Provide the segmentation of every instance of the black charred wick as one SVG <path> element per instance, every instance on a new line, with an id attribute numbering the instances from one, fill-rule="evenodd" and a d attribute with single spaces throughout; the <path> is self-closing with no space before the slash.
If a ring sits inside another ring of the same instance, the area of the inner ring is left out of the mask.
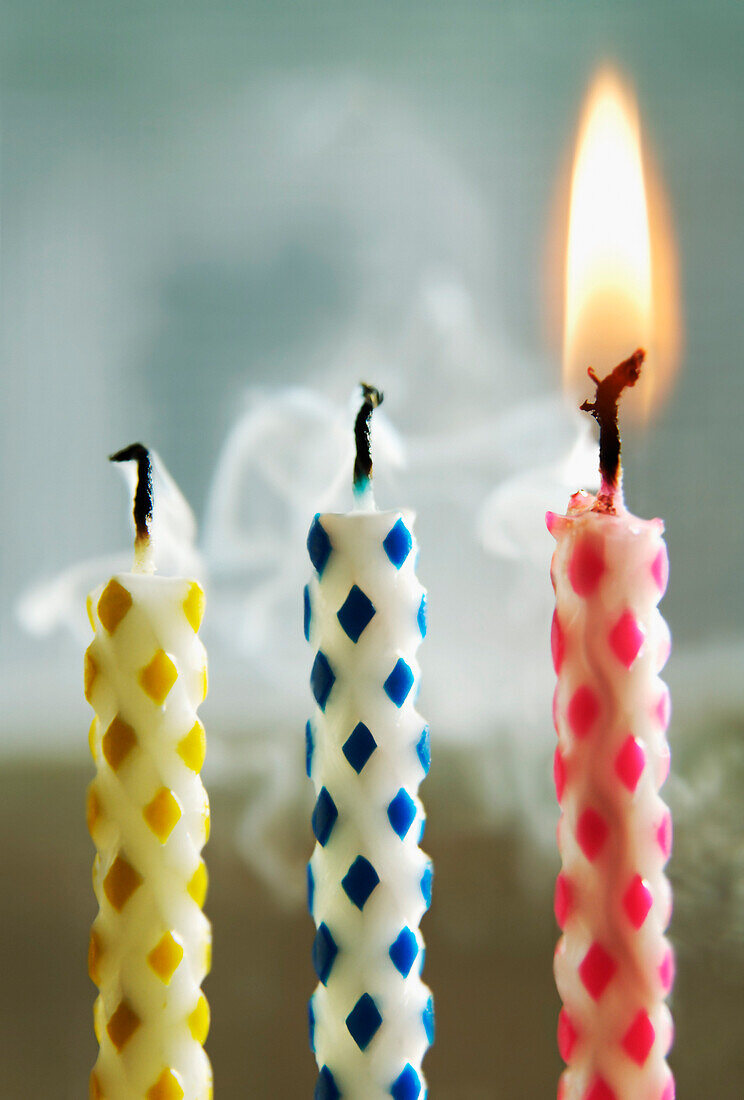
<path id="1" fill-rule="evenodd" d="M 619 364 L 608 376 L 600 380 L 591 366 L 588 370 L 589 376 L 596 385 L 596 393 L 593 401 L 585 400 L 579 408 L 592 414 L 599 426 L 600 472 L 602 483 L 600 498 L 607 509 L 613 511 L 613 499 L 619 487 L 621 465 L 620 461 L 621 443 L 618 425 L 618 401 L 624 390 L 635 385 L 639 378 L 646 353 L 640 347 L 628 358 Z"/>
<path id="2" fill-rule="evenodd" d="M 153 497 L 152 466 L 150 452 L 142 443 L 135 443 L 110 456 L 110 462 L 124 462 L 133 461 L 137 462 L 138 476 L 137 485 L 134 497 L 133 514 L 137 541 L 147 541 L 149 537 L 149 530 L 153 514 Z"/>
<path id="3" fill-rule="evenodd" d="M 370 480 L 372 475 L 372 466 L 370 436 L 371 417 L 373 412 L 383 401 L 383 394 L 373 386 L 361 383 L 363 402 L 355 422 L 355 432 L 356 454 L 354 466 L 353 483 L 356 490 L 363 489 Z"/>

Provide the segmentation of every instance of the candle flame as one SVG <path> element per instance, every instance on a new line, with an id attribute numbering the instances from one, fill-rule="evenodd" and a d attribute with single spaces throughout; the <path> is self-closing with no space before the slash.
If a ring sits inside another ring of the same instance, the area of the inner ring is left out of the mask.
<path id="1" fill-rule="evenodd" d="M 612 70 L 600 71 L 590 89 L 581 119 L 571 182 L 566 268 L 563 357 L 565 387 L 584 394 L 587 367 L 591 365 L 602 378 L 639 345 L 648 351 L 642 383 L 623 405 L 629 413 L 647 417 L 668 389 L 680 353 L 676 262 L 665 201 L 659 178 L 644 165 L 638 112 L 633 96 Z"/>

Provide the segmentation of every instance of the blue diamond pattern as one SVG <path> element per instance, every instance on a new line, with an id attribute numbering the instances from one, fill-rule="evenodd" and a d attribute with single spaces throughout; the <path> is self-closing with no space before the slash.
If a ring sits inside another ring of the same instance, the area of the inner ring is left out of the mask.
<path id="1" fill-rule="evenodd" d="M 425 869 L 422 876 L 420 885 L 423 899 L 426 905 L 427 909 L 431 906 L 433 877 L 433 868 L 430 863 Z"/>
<path id="2" fill-rule="evenodd" d="M 352 1037 L 362 1052 L 366 1049 L 381 1025 L 382 1018 L 373 999 L 369 994 L 365 993 L 361 996 L 352 1010 L 346 1018 L 346 1025 Z"/>
<path id="3" fill-rule="evenodd" d="M 323 573 L 332 549 L 329 537 L 320 521 L 320 515 L 316 514 L 310 528 L 307 540 L 307 546 L 310 559 L 319 576 Z"/>
<path id="4" fill-rule="evenodd" d="M 308 1023 L 310 1048 L 313 1053 L 315 1053 L 315 1023 L 316 1025 L 313 1001 L 311 997 L 308 1003 Z"/>
<path id="5" fill-rule="evenodd" d="M 380 880 L 378 875 L 371 863 L 364 856 L 358 856 L 352 864 L 342 880 L 342 886 L 352 903 L 362 910 Z"/>
<path id="6" fill-rule="evenodd" d="M 422 1015 L 422 1020 L 427 1038 L 430 1045 L 434 1042 L 435 1034 L 435 1016 L 433 998 L 430 996 Z"/>
<path id="7" fill-rule="evenodd" d="M 411 551 L 412 545 L 412 535 L 401 518 L 399 518 L 383 541 L 383 547 L 389 559 L 396 569 L 400 569 Z"/>
<path id="8" fill-rule="evenodd" d="M 416 751 L 425 775 L 429 773 L 431 762 L 430 737 L 430 731 L 428 726 L 424 726 L 416 747 Z"/>
<path id="9" fill-rule="evenodd" d="M 416 815 L 416 805 L 405 789 L 401 788 L 389 805 L 387 811 L 388 818 L 393 829 L 402 841 L 406 836 Z"/>
<path id="10" fill-rule="evenodd" d="M 338 947 L 327 925 L 323 921 L 316 932 L 312 950 L 312 959 L 314 968 L 318 977 L 322 984 L 326 986 L 338 952 Z"/>
<path id="11" fill-rule="evenodd" d="M 427 631 L 427 597 L 425 592 L 422 596 L 417 615 L 417 622 L 422 639 L 426 637 Z"/>
<path id="12" fill-rule="evenodd" d="M 314 1100 L 341 1100 L 342 1095 L 328 1067 L 324 1066 L 321 1070 L 317 1080 L 314 1095 Z"/>
<path id="13" fill-rule="evenodd" d="M 418 944 L 415 934 L 406 926 L 402 930 L 389 950 L 390 957 L 396 968 L 403 977 L 407 978 L 419 951 Z"/>
<path id="14" fill-rule="evenodd" d="M 310 633 L 311 611 L 311 606 L 309 586 L 305 585 L 303 592 L 303 631 L 305 639 L 309 642 Z"/>
<path id="15" fill-rule="evenodd" d="M 333 799 L 324 785 L 319 794 L 312 815 L 312 830 L 319 844 L 324 847 L 329 839 L 338 817 L 338 810 Z"/>
<path id="16" fill-rule="evenodd" d="M 394 1100 L 417 1100 L 421 1092 L 421 1082 L 418 1075 L 410 1064 L 407 1064 L 404 1069 L 391 1087 L 390 1093 Z"/>
<path id="17" fill-rule="evenodd" d="M 377 744 L 371 732 L 364 723 L 359 722 L 344 744 L 342 750 L 351 767 L 359 774 L 376 748 Z"/>
<path id="18" fill-rule="evenodd" d="M 337 613 L 338 620 L 346 634 L 354 643 L 358 642 L 359 638 L 375 614 L 375 607 L 366 595 L 355 583 L 351 588 L 343 605 Z"/>
<path id="19" fill-rule="evenodd" d="M 310 778 L 312 766 L 312 760 L 314 749 L 314 742 L 311 723 L 307 720 L 305 728 L 306 769 L 307 776 Z"/>
<path id="20" fill-rule="evenodd" d="M 396 707 L 400 708 L 409 694 L 414 681 L 414 676 L 410 666 L 400 657 L 384 684 L 384 688 L 388 696 Z"/>
<path id="21" fill-rule="evenodd" d="M 312 691 L 320 710 L 325 711 L 327 701 L 336 678 L 334 673 L 326 657 L 322 651 L 318 651 L 311 672 L 310 682 Z"/>
<path id="22" fill-rule="evenodd" d="M 314 897 L 314 887 L 315 889 L 314 877 L 311 864 L 307 863 L 307 902 L 308 910 L 311 916 L 313 915 Z"/>

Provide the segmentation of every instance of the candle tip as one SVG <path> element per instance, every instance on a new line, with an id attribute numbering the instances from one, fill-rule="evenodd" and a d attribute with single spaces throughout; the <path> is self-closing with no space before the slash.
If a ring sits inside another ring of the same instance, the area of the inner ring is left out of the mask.
<path id="1" fill-rule="evenodd" d="M 596 386 L 594 401 L 585 400 L 580 407 L 581 411 L 589 412 L 598 423 L 600 431 L 600 464 L 601 486 L 596 506 L 599 510 L 615 513 L 616 496 L 620 493 L 621 475 L 621 442 L 618 425 L 618 402 L 625 389 L 634 386 L 639 379 L 646 352 L 639 347 L 626 359 L 616 366 L 610 374 L 600 380 L 593 368 L 589 367 L 587 373 Z"/>
<path id="2" fill-rule="evenodd" d="M 134 443 L 109 456 L 110 461 L 119 463 L 132 461 L 137 463 L 137 481 L 134 497 L 133 514 L 136 532 L 135 551 L 137 557 L 141 549 L 148 545 L 150 537 L 150 526 L 153 514 L 153 488 L 151 455 L 148 449 L 141 443 Z"/>
<path id="3" fill-rule="evenodd" d="M 356 419 L 354 431 L 355 435 L 356 453 L 353 476 L 354 491 L 357 495 L 364 494 L 372 478 L 372 466 L 370 432 L 372 412 L 383 402 L 383 393 L 374 387 L 363 382 L 360 383 L 363 401 Z"/>

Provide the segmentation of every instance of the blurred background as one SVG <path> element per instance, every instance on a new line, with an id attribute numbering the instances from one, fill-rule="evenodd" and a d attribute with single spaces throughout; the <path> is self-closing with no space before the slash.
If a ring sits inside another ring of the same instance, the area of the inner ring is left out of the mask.
<path id="1" fill-rule="evenodd" d="M 374 436 L 379 505 L 414 507 L 431 612 L 420 707 L 431 723 L 434 765 L 422 793 L 430 815 L 426 846 L 437 866 L 435 902 L 422 927 L 428 943 L 426 977 L 437 998 L 438 1038 L 425 1064 L 433 1096 L 462 1100 L 552 1096 L 560 1068 L 554 1037 L 558 1005 L 552 979 L 555 798 L 551 786 L 550 541 L 541 516 L 594 477 L 592 433 L 561 396 L 561 268 L 554 246 L 567 217 L 565 182 L 584 93 L 598 66 L 610 60 L 636 89 L 648 153 L 664 183 L 676 247 L 684 337 L 677 378 L 652 418 L 625 431 L 626 498 L 637 514 L 665 516 L 673 575 L 663 608 L 676 644 L 667 672 L 674 699 L 673 772 L 665 791 L 676 821 L 673 940 L 678 954 L 673 1063 L 680 1096 L 740 1097 L 744 992 L 744 651 L 743 396 L 744 11 L 738 2 L 547 0 L 274 3 L 3 0 L 0 52 L 2 143 L 2 311 L 0 711 L 2 1097 L 82 1097 L 95 1053 L 85 951 L 95 907 L 89 874 L 93 851 L 84 820 L 89 710 L 82 697 L 85 591 L 128 560 L 130 503 L 106 455 L 137 438 L 156 448 L 194 509 L 200 535 L 182 556 L 204 578 L 210 599 L 203 634 L 211 656 L 210 696 L 201 712 L 211 740 L 205 777 L 213 803 L 208 912 L 215 928 L 210 1050 L 219 1097 L 310 1097 L 316 1072 L 305 1032 L 313 928 L 301 900 L 313 793 L 303 771 L 309 656 L 300 633 L 305 531 L 316 509 L 348 506 L 354 387 L 362 377 L 387 391 Z"/>

